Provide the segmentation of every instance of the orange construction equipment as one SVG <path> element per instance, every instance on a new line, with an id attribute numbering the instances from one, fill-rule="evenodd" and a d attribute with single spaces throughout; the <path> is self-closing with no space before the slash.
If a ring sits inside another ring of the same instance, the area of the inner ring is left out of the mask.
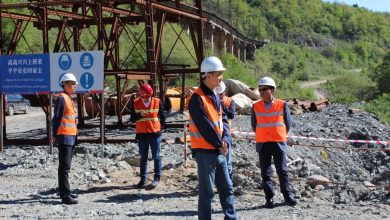
<path id="1" fill-rule="evenodd" d="M 180 110 L 180 101 L 182 93 L 181 89 L 179 88 L 173 88 L 171 89 L 167 89 L 167 91 L 165 97 L 165 101 L 166 103 L 164 107 L 166 108 L 164 109 L 170 112 L 175 112 Z M 193 93 L 197 88 L 198 87 L 186 87 L 184 91 L 184 95 L 185 99 L 184 108 L 187 109 L 187 106 L 189 99 Z"/>

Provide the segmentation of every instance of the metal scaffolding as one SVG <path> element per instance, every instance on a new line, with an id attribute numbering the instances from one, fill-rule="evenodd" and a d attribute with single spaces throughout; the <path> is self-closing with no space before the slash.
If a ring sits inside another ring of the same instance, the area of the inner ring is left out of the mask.
<path id="1" fill-rule="evenodd" d="M 204 47 L 203 30 L 205 19 L 202 15 L 202 7 L 201 0 L 195 0 L 190 3 L 179 0 L 164 1 L 146 0 L 103 0 L 99 1 L 85 0 L 30 0 L 23 3 L 11 4 L 6 1 L 0 1 L 0 42 L 1 54 L 29 54 L 59 52 L 68 52 L 90 50 L 104 50 L 104 75 L 115 79 L 117 95 L 116 108 L 118 119 L 117 126 L 123 125 L 122 118 L 122 113 L 125 107 L 122 103 L 123 96 L 129 85 L 129 80 L 135 80 L 141 83 L 148 81 L 153 87 L 155 92 L 163 100 L 167 82 L 171 78 L 181 76 L 185 81 L 185 74 L 199 73 L 200 65 L 204 55 Z M 85 127 L 84 116 L 84 95 L 78 94 L 78 110 L 79 124 Z M 39 95 L 39 101 L 47 117 L 47 123 L 49 123 L 49 95 Z M 192 58 L 192 63 L 188 63 L 175 59 L 170 59 L 173 53 L 178 53 Z M 184 37 L 190 38 L 191 45 L 185 45 Z M 169 27 L 175 33 L 167 36 L 166 31 Z M 179 52 L 176 45 L 183 44 Z M 184 103 L 184 92 L 181 97 Z"/>

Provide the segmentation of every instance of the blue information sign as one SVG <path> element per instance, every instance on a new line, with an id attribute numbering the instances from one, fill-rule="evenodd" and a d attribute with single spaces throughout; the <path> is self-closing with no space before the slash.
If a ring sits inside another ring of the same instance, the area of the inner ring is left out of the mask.
<path id="1" fill-rule="evenodd" d="M 50 92 L 50 67 L 49 54 L 30 54 L 28 55 L 5 55 L 0 57 L 1 69 L 1 91 L 7 93 L 25 93 L 46 92 Z"/>
<path id="2" fill-rule="evenodd" d="M 73 73 L 80 84 L 76 91 L 78 93 L 86 93 L 88 92 L 99 93 L 103 92 L 104 72 L 104 57 L 102 51 L 83 51 L 81 52 L 72 52 L 45 54 L 8 55 L 0 56 L 0 92 L 7 93 L 19 93 L 23 94 L 59 92 L 63 91 L 60 82 L 62 75 L 66 73 Z"/>
<path id="3" fill-rule="evenodd" d="M 51 88 L 50 86 L 52 92 L 59 92 L 64 91 L 59 82 L 62 75 L 66 73 L 73 73 L 75 76 L 79 84 L 76 89 L 76 93 L 99 93 L 103 92 L 104 76 L 104 55 L 102 51 L 79 51 L 81 52 L 76 52 L 54 53 L 50 54 Z"/>

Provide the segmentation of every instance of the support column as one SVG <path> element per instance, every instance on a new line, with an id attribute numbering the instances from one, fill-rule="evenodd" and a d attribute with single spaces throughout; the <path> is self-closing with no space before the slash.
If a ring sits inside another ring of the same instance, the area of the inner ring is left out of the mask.
<path id="1" fill-rule="evenodd" d="M 215 48 L 213 52 L 213 55 L 222 55 L 220 54 L 224 51 L 226 51 L 226 47 L 225 32 L 222 30 L 218 29 L 215 27 L 214 26 L 213 33 L 213 48 L 215 45 Z"/>
<path id="2" fill-rule="evenodd" d="M 240 61 L 241 59 L 241 42 L 239 39 L 237 42 L 237 46 L 236 44 L 237 48 L 237 57 Z"/>
<path id="3" fill-rule="evenodd" d="M 222 52 L 227 53 L 228 44 L 227 40 L 227 36 L 225 32 L 224 31 L 224 36 L 223 34 L 224 37 L 223 38 L 224 42 L 223 40 L 224 44 L 224 51 Z"/>
<path id="4" fill-rule="evenodd" d="M 214 26 L 212 26 L 211 31 L 211 35 L 210 38 L 211 36 L 210 42 L 211 40 L 211 54 L 214 55 L 214 34 L 213 29 L 214 31 Z"/>
<path id="5" fill-rule="evenodd" d="M 246 59 L 251 60 L 255 59 L 254 58 L 254 54 L 256 47 L 255 49 L 255 45 L 249 44 L 248 44 L 246 48 Z"/>

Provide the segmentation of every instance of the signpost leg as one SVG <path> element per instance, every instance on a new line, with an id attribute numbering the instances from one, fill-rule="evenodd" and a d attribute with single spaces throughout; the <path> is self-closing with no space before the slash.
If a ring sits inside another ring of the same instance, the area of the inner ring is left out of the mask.
<path id="1" fill-rule="evenodd" d="M 105 134 L 104 129 L 105 122 L 104 105 L 104 93 L 101 93 L 100 96 L 101 104 L 100 111 L 101 109 L 100 116 L 100 130 L 101 146 L 101 156 L 104 157 L 104 138 Z"/>
<path id="2" fill-rule="evenodd" d="M 49 97 L 49 106 L 48 110 L 49 118 L 49 127 L 48 125 L 49 133 L 48 131 L 49 137 L 48 135 L 49 143 L 49 154 L 52 155 L 53 153 L 53 143 L 52 138 L 53 140 L 52 136 L 53 138 L 52 130 L 52 126 L 51 122 L 52 118 L 52 108 L 53 104 L 52 95 L 50 92 Z"/>
<path id="3" fill-rule="evenodd" d="M 4 115 L 3 102 L 4 95 L 1 93 L 0 94 L 0 152 L 4 151 L 3 150 L 4 143 L 3 138 L 3 134 L 4 130 L 2 129 L 4 129 L 3 124 L 4 124 L 3 119 Z"/>

